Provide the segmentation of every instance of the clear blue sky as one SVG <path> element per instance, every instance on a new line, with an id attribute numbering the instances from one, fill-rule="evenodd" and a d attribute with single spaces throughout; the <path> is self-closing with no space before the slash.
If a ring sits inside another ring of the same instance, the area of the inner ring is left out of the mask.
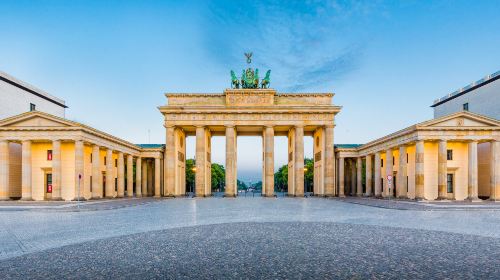
<path id="1" fill-rule="evenodd" d="M 432 118 L 431 104 L 433 100 L 484 76 L 500 69 L 500 1 L 270 1 L 262 2 L 240 1 L 99 1 L 17 1 L 1 0 L 0 5 L 0 69 L 66 100 L 68 106 L 67 117 L 87 124 L 135 143 L 165 143 L 161 116 L 156 107 L 165 103 L 164 92 L 220 92 L 229 85 L 229 69 L 240 71 L 245 65 L 243 51 L 254 51 L 253 64 L 262 70 L 272 69 L 272 86 L 280 91 L 334 91 L 334 103 L 344 107 L 338 116 L 335 137 L 335 143 L 363 143 L 420 121 Z M 253 170 L 260 173 L 260 140 L 256 138 L 241 139 L 238 146 L 240 174 Z M 224 138 L 214 139 L 214 160 L 224 163 Z M 276 166 L 286 162 L 286 151 L 277 150 Z M 277 139 L 277 147 L 286 145 L 286 139 Z M 306 154 L 312 153 L 308 146 Z"/>

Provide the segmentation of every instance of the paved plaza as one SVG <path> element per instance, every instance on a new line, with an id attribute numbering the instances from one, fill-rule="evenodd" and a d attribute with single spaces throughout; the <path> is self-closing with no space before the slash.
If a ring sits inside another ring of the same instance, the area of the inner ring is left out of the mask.
<path id="1" fill-rule="evenodd" d="M 50 279 L 61 278 L 321 278 L 423 278 L 484 278 L 498 279 L 500 275 L 500 208 L 494 203 L 475 204 L 453 203 L 449 205 L 355 198 L 348 199 L 239 197 L 235 199 L 215 197 L 211 198 L 156 199 L 150 198 L 87 202 L 76 208 L 74 203 L 46 203 L 43 207 L 36 203 L 1 203 L 0 208 L 0 273 L 3 279 L 28 278 Z"/>

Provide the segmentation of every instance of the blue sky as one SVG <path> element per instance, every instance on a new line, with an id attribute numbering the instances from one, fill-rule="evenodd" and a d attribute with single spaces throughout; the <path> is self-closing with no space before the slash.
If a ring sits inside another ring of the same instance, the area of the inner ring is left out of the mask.
<path id="1" fill-rule="evenodd" d="M 0 5 L 0 69 L 66 100 L 68 106 L 67 117 L 87 124 L 135 143 L 163 143 L 165 135 L 161 116 L 156 107 L 165 103 L 164 92 L 220 92 L 229 85 L 229 70 L 241 71 L 245 65 L 244 52 L 253 51 L 253 65 L 263 70 L 272 69 L 272 87 L 280 91 L 299 92 L 335 92 L 334 102 L 344 108 L 337 118 L 335 143 L 363 143 L 418 122 L 432 118 L 431 101 L 500 69 L 500 1 L 212 1 L 17 1 L 1 0 Z M 260 153 L 255 152 L 261 145 L 259 138 L 241 138 L 238 145 L 239 173 L 253 177 L 260 172 Z M 214 140 L 214 160 L 224 163 L 224 139 L 219 137 Z M 276 166 L 286 162 L 286 152 L 276 149 Z M 312 141 L 306 140 L 306 155 L 311 153 Z M 285 138 L 276 140 L 276 148 L 286 145 Z M 99 102 L 94 104 L 91 97 L 98 98 Z"/>

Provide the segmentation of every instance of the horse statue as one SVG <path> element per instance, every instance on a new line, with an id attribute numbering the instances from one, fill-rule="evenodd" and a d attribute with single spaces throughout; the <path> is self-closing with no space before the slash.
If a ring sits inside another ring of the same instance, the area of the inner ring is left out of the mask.
<path id="1" fill-rule="evenodd" d="M 261 88 L 263 89 L 267 89 L 269 87 L 270 83 L 270 76 L 271 70 L 268 70 L 266 73 L 265 78 L 262 79 L 261 84 Z"/>
<path id="2" fill-rule="evenodd" d="M 234 88 L 239 89 L 240 85 L 239 79 L 238 79 L 233 70 L 230 71 L 231 75 L 231 87 Z"/>

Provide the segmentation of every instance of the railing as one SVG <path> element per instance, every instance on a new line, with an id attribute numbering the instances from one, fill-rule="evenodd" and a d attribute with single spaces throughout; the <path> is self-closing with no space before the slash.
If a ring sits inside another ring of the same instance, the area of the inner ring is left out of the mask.
<path id="1" fill-rule="evenodd" d="M 494 78 L 498 76 L 500 76 L 500 71 L 498 71 L 494 73 L 485 77 L 466 86 L 449 94 L 438 99 L 434 100 L 434 104 L 436 104 L 444 100 L 454 96 L 463 92 L 477 85 L 485 82 Z"/>

